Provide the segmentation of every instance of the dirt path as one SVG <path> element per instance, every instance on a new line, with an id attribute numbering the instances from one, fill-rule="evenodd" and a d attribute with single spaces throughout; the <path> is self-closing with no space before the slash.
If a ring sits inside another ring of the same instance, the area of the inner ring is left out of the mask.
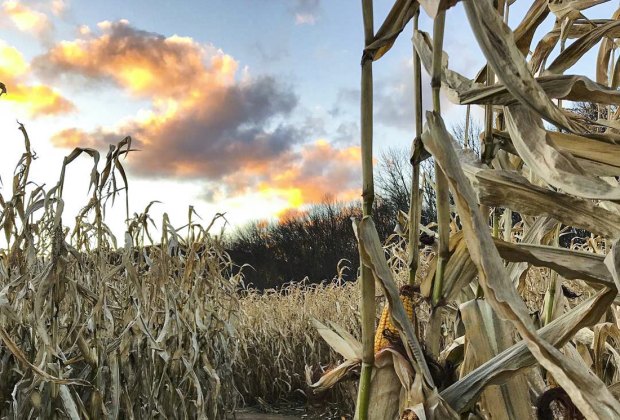
<path id="1" fill-rule="evenodd" d="M 307 418 L 303 416 L 304 412 L 303 410 L 299 410 L 298 414 L 295 409 L 286 414 L 272 413 L 262 413 L 255 410 L 249 409 L 241 409 L 235 413 L 234 417 L 230 416 L 229 419 L 244 420 L 297 420 Z"/>
<path id="2" fill-rule="evenodd" d="M 297 420 L 302 418 L 302 417 L 280 414 L 275 414 L 253 413 L 241 413 L 236 415 L 236 419 L 239 420 Z"/>

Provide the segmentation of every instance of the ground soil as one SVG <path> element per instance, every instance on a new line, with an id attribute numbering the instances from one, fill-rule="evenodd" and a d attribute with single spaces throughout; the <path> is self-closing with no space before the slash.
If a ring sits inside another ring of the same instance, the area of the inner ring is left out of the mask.
<path id="1" fill-rule="evenodd" d="M 253 413 L 242 413 L 236 415 L 236 420 L 294 420 L 301 419 L 304 417 L 293 416 L 282 414 L 275 414 Z"/>
<path id="2" fill-rule="evenodd" d="M 305 414 L 305 410 L 301 409 L 297 410 L 287 410 L 286 412 L 270 413 L 263 413 L 257 410 L 252 409 L 248 408 L 244 408 L 236 411 L 234 415 L 230 415 L 228 419 L 243 420 L 292 420 L 305 419 L 309 418 Z"/>
<path id="3" fill-rule="evenodd" d="M 338 415 L 329 414 L 326 412 L 321 413 L 317 412 L 312 414 L 307 412 L 304 408 L 292 409 L 279 411 L 276 413 L 264 413 L 254 409 L 249 408 L 245 408 L 236 411 L 234 415 L 229 415 L 228 419 L 235 420 L 296 420 L 300 419 L 305 420 L 350 420 L 352 417 L 342 417 Z"/>

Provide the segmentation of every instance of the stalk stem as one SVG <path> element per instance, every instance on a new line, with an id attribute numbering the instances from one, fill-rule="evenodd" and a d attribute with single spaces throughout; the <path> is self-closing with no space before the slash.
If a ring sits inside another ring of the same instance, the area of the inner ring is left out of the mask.
<path id="1" fill-rule="evenodd" d="M 421 214 L 420 185 L 420 163 L 419 159 L 423 148 L 421 140 L 422 126 L 422 94 L 421 71 L 421 63 L 419 57 L 414 47 L 413 52 L 414 64 L 413 62 L 415 117 L 415 136 L 412 147 L 411 165 L 413 165 L 411 191 L 409 213 L 409 245 L 408 249 L 409 259 L 408 263 L 409 271 L 409 284 L 413 286 L 419 263 L 419 230 Z M 414 16 L 414 34 L 418 29 L 419 9 Z"/>
<path id="2" fill-rule="evenodd" d="M 553 319 L 554 306 L 556 294 L 557 283 L 557 272 L 550 270 L 550 283 L 548 287 L 546 304 L 544 310 L 544 325 L 549 324 Z M 557 248 L 559 245 L 559 237 L 561 225 L 562 224 L 558 223 L 555 230 L 553 244 Z"/>
<path id="3" fill-rule="evenodd" d="M 464 147 L 467 149 L 471 148 L 470 147 L 470 140 L 469 136 L 470 126 L 470 119 L 471 105 L 467 105 L 466 110 L 466 120 L 465 124 L 464 143 Z"/>
<path id="4" fill-rule="evenodd" d="M 435 162 L 436 190 L 436 206 L 439 238 L 437 267 L 433 287 L 432 301 L 433 305 L 437 304 L 441 298 L 443 287 L 444 268 L 449 256 L 450 211 L 449 202 L 449 188 L 447 179 L 438 164 Z M 431 81 L 433 97 L 433 112 L 440 114 L 441 62 L 443 50 L 443 43 L 445 24 L 445 11 L 441 11 L 435 18 L 433 32 L 433 52 L 432 75 Z"/>
<path id="5" fill-rule="evenodd" d="M 373 276 L 369 268 L 363 265 L 360 258 L 361 275 L 360 277 L 361 297 L 362 355 L 362 368 L 359 385 L 356 411 L 358 420 L 367 420 L 370 397 L 371 376 L 374 363 L 375 298 L 375 284 Z M 364 217 L 372 217 L 372 210 L 374 199 L 373 161 L 373 91 L 372 60 L 366 59 L 362 61 L 361 82 L 361 142 L 363 189 L 362 193 L 363 201 L 362 209 Z M 373 5 L 372 0 L 362 0 L 365 46 L 371 45 L 374 37 L 373 18 Z"/>

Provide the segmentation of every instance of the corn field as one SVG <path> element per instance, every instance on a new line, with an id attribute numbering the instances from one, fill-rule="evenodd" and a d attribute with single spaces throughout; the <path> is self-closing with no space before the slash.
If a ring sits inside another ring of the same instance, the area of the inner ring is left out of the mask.
<path id="1" fill-rule="evenodd" d="M 319 390 L 347 377 L 353 371 L 360 371 L 356 419 L 533 418 L 620 418 L 618 395 L 618 350 L 620 336 L 617 299 L 620 270 L 620 245 L 616 245 L 620 215 L 618 89 L 620 67 L 615 58 L 617 44 L 620 10 L 608 19 L 588 19 L 584 13 L 606 1 L 536 0 L 515 29 L 507 25 L 511 1 L 398 0 L 375 33 L 372 0 L 362 0 L 365 46 L 362 56 L 361 109 L 364 218 L 354 223 L 361 259 L 361 342 L 334 325 L 316 324 L 323 338 L 346 360 L 312 385 Z M 373 223 L 373 91 L 372 68 L 388 51 L 413 19 L 414 90 L 416 131 L 411 154 L 413 170 L 411 208 L 408 214 L 408 292 L 400 292 Z M 451 69 L 443 45 L 447 9 L 462 6 L 487 64 L 471 79 Z M 430 156 L 435 158 L 437 213 L 436 250 L 424 276 L 419 273 L 420 162 Z M 447 131 L 441 110 L 440 91 L 456 105 L 483 107 L 485 120 L 480 156 L 460 147 Z M 595 82 L 582 75 L 564 74 L 599 43 Z M 568 227 L 582 228 L 593 234 L 582 249 L 558 247 L 560 234 Z M 422 110 L 421 68 L 431 75 L 432 110 Z M 587 102 L 598 108 L 597 119 L 587 119 L 570 111 L 573 102 Z M 569 302 L 563 292 L 569 280 L 579 280 L 580 298 Z M 549 15 L 555 18 L 554 26 L 533 46 L 534 34 Z M 420 328 L 411 305 L 429 304 L 425 328 Z M 383 296 L 387 302 L 380 324 L 376 326 L 376 296 Z M 528 299 L 527 289 L 547 288 L 543 302 Z M 433 34 L 418 30 L 420 18 L 432 19 Z M 520 214 L 521 221 L 513 226 L 512 212 Z M 532 277 L 534 266 L 544 274 Z"/>
<path id="2" fill-rule="evenodd" d="M 192 207 L 185 225 L 175 228 L 165 213 L 154 236 L 148 205 L 143 212 L 129 215 L 129 183 L 122 160 L 133 151 L 129 136 L 111 147 L 105 157 L 92 148 L 77 148 L 65 158 L 57 182 L 48 188 L 29 179 L 35 156 L 25 126 L 19 125 L 25 145 L 7 194 L 0 194 L 0 376 L 0 418 L 223 419 L 244 405 L 272 406 L 283 402 L 321 407 L 323 416 L 342 416 L 354 410 L 356 419 L 620 418 L 620 315 L 618 295 L 620 280 L 620 92 L 620 61 L 616 57 L 620 27 L 620 9 L 607 19 L 585 17 L 607 0 L 534 0 L 522 21 L 512 29 L 507 25 L 511 0 L 398 0 L 375 32 L 372 0 L 362 0 L 364 39 L 361 68 L 362 219 L 353 221 L 352 233 L 358 240 L 361 266 L 357 283 L 334 282 L 318 285 L 291 284 L 279 291 L 260 292 L 241 288 L 243 277 L 209 226 L 197 224 Z M 382 245 L 373 222 L 373 69 L 409 25 L 413 25 L 414 139 L 411 150 L 411 208 L 398 216 L 397 233 Z M 463 8 L 486 63 L 472 79 L 453 70 L 443 49 L 448 8 Z M 466 139 L 464 149 L 450 136 L 442 115 L 440 93 L 457 105 L 484 109 L 484 131 L 479 139 Z M 71 224 L 63 214 L 66 170 L 77 158 L 92 158 L 88 201 Z M 421 226 L 421 162 L 431 157 L 435 164 L 436 226 Z M 125 237 L 116 238 L 104 220 L 107 206 L 123 197 L 127 220 Z M 595 80 L 568 72 L 595 47 L 598 51 Z M 559 247 L 561 235 L 575 227 L 592 234 L 569 248 Z M 431 75 L 432 109 L 423 109 L 422 68 Z M 597 110 L 593 119 L 570 111 L 573 103 L 588 103 Z M 419 19 L 432 19 L 433 34 L 419 30 Z M 434 238 L 434 245 L 420 248 L 420 233 Z M 481 154 L 466 145 L 479 140 Z M 536 43 L 532 42 L 538 29 L 546 34 Z M 0 100 L 10 87 L 0 83 Z M 542 26 L 549 16 L 554 22 L 550 29 Z"/>
<path id="3" fill-rule="evenodd" d="M 231 262 L 218 242 L 204 229 L 190 221 L 182 238 L 164 214 L 158 246 L 145 247 L 145 239 L 155 242 L 148 231 L 148 209 L 130 219 L 123 246 L 117 247 L 117 241 L 104 222 L 105 207 L 109 197 L 129 188 L 121 160 L 132 149 L 129 137 L 111 148 L 100 171 L 98 151 L 78 148 L 65 159 L 58 183 L 48 190 L 32 186 L 29 173 L 34 157 L 26 129 L 20 125 L 25 141 L 25 150 L 15 171 L 10 199 L 0 196 L 0 223 L 6 244 L 0 255 L 0 417 L 5 418 L 222 418 L 225 409 L 232 409 L 239 397 L 233 385 L 233 365 L 238 349 L 235 328 L 238 299 L 236 289 L 238 278 L 226 275 Z M 89 155 L 94 162 L 90 178 L 91 197 L 69 230 L 63 223 L 63 188 L 66 167 L 81 154 Z"/>

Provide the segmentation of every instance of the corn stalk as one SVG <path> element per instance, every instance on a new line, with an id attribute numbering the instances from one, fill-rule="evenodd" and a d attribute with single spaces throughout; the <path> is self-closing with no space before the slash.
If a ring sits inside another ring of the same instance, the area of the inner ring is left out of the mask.
<path id="1" fill-rule="evenodd" d="M 419 264 L 419 230 L 421 214 L 420 173 L 420 161 L 423 148 L 421 141 L 422 125 L 422 95 L 421 66 L 420 59 L 414 49 L 413 54 L 414 60 L 413 64 L 415 116 L 415 131 L 416 133 L 412 147 L 411 165 L 413 165 L 409 214 L 409 242 L 408 246 L 409 262 L 409 284 L 413 285 L 415 282 L 416 274 Z M 418 29 L 419 9 L 414 16 L 414 34 Z"/>
<path id="2" fill-rule="evenodd" d="M 358 419 L 363 420 L 368 420 L 368 407 L 369 403 L 371 378 L 374 361 L 375 300 L 375 283 L 372 272 L 360 259 L 361 275 L 360 279 L 361 295 L 362 342 L 362 365 L 356 410 Z M 373 93 L 372 60 L 362 60 L 361 81 L 361 138 L 363 189 L 362 193 L 363 203 L 363 217 L 371 216 L 374 199 L 373 160 Z M 362 0 L 365 46 L 368 47 L 372 42 L 374 37 L 373 10 L 372 0 Z"/>
<path id="3" fill-rule="evenodd" d="M 435 166 L 436 184 L 436 206 L 439 238 L 436 277 L 433 286 L 432 304 L 436 305 L 439 301 L 443 291 L 444 269 L 449 256 L 450 214 L 449 191 L 448 182 L 440 167 L 436 162 Z M 434 52 L 432 66 L 432 76 L 431 80 L 433 104 L 433 111 L 439 115 L 441 113 L 440 106 L 440 98 L 443 42 L 445 25 L 445 11 L 440 11 L 435 18 L 433 30 Z"/>

